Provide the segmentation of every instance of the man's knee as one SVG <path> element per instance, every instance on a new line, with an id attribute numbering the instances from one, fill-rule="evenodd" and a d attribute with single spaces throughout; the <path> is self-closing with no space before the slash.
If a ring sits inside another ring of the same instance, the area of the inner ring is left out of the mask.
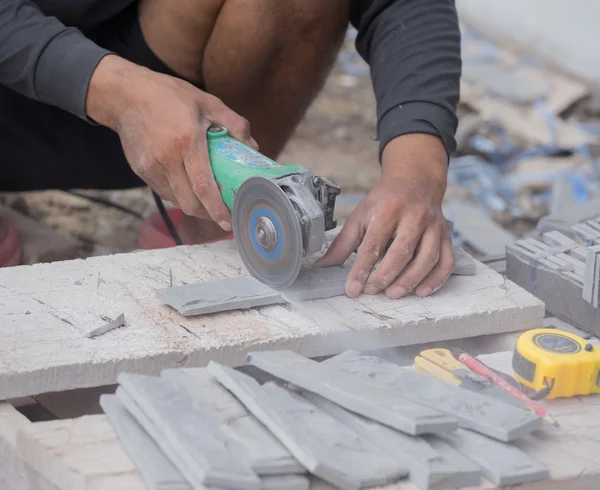
<path id="1" fill-rule="evenodd" d="M 177 0 L 140 0 L 140 21 L 144 35 L 151 49 L 168 65 L 182 76 L 200 82 L 204 82 L 203 71 L 208 66 L 234 62 L 255 66 L 257 71 L 264 71 L 267 64 L 284 50 L 292 45 L 301 56 L 313 58 L 317 52 L 324 56 L 337 49 L 348 22 L 348 0 L 287 0 L 283 1 L 265 0 Z"/>

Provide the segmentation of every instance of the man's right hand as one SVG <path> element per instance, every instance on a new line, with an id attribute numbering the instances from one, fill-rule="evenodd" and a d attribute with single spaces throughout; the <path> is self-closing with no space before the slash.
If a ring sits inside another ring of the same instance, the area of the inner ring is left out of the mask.
<path id="1" fill-rule="evenodd" d="M 182 80 L 146 69 L 114 55 L 108 55 L 101 60 L 91 79 L 86 102 L 86 110 L 89 117 L 98 123 L 112 129 L 118 133 L 127 159 L 134 172 L 164 199 L 180 207 L 185 214 L 204 218 L 208 216 L 227 231 L 231 231 L 231 218 L 214 178 L 209 160 L 206 138 L 207 130 L 212 123 L 225 127 L 232 136 L 258 149 L 257 144 L 251 136 L 248 121 L 229 109 L 217 98 Z"/>

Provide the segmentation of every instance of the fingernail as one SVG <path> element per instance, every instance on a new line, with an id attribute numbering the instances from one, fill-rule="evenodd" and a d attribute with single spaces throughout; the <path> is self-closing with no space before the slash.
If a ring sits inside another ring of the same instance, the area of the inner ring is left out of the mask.
<path id="1" fill-rule="evenodd" d="M 251 136 L 249 141 L 252 147 L 257 150 L 259 149 L 259 146 L 255 139 L 252 137 Z"/>
<path id="2" fill-rule="evenodd" d="M 365 294 L 370 295 L 374 295 L 376 294 L 381 290 L 372 284 L 367 284 L 363 291 Z"/>
<path id="3" fill-rule="evenodd" d="M 424 288 L 416 292 L 419 297 L 425 297 L 429 295 L 433 292 L 433 289 L 430 287 L 424 287 Z"/>
<path id="4" fill-rule="evenodd" d="M 407 294 L 407 290 L 405 288 L 401 287 L 395 287 L 393 288 L 389 288 L 387 291 L 387 296 L 391 299 L 398 299 L 406 295 Z"/>
<path id="5" fill-rule="evenodd" d="M 230 223 L 224 220 L 219 222 L 219 226 L 224 230 L 230 232 L 228 231 L 232 231 L 232 227 Z"/>
<path id="6" fill-rule="evenodd" d="M 350 297 L 356 297 L 361 293 L 363 286 L 359 281 L 355 281 L 353 282 L 352 282 L 347 291 L 347 295 Z"/>

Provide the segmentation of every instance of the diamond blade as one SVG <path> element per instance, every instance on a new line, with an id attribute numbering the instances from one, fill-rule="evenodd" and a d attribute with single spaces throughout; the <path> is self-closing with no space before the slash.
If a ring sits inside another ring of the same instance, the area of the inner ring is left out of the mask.
<path id="1" fill-rule="evenodd" d="M 251 275 L 263 283 L 275 289 L 282 289 L 288 287 L 296 280 L 301 266 L 303 250 L 302 235 L 298 217 L 284 191 L 273 181 L 260 177 L 254 177 L 245 181 L 236 193 L 232 215 L 234 236 L 241 258 Z"/>

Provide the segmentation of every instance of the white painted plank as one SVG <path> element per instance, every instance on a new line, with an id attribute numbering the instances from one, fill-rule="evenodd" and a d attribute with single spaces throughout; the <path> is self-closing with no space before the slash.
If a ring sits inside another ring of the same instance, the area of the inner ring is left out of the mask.
<path id="1" fill-rule="evenodd" d="M 204 366 L 211 360 L 230 365 L 243 365 L 248 350 L 289 349 L 310 357 L 332 355 L 351 348 L 372 349 L 522 330 L 541 326 L 544 305 L 533 296 L 478 262 L 476 276 L 452 276 L 444 287 L 428 298 L 409 297 L 394 301 L 382 294 L 351 299 L 345 296 L 307 302 L 299 306 L 272 306 L 246 311 L 238 311 L 186 319 L 154 297 L 156 288 L 247 274 L 232 242 L 201 246 L 185 247 L 100 257 L 49 264 L 0 269 L 0 399 L 116 383 L 118 372 L 125 371 L 144 374 L 157 374 L 164 368 L 180 366 Z M 126 326 L 91 340 L 84 335 L 103 322 L 102 317 L 114 318 L 125 313 Z"/>
<path id="2" fill-rule="evenodd" d="M 22 447 L 34 446 L 44 458 L 36 458 L 33 467 L 44 476 L 46 471 L 57 472 L 59 467 L 71 479 L 77 477 L 83 484 L 76 490 L 146 490 L 135 468 L 122 448 L 106 417 L 101 414 L 78 419 L 36 423 L 20 430 L 20 443 Z M 516 442 L 517 446 L 537 461 L 550 469 L 550 480 L 519 485 L 519 490 L 597 490 L 597 483 L 600 476 L 600 429 L 597 422 L 600 405 L 600 394 L 591 396 L 545 401 L 541 402 L 559 422 L 561 429 L 543 434 L 534 434 Z M 494 368 L 511 373 L 512 351 L 495 354 L 480 356 L 482 361 Z M 412 482 L 403 481 L 394 485 L 386 486 L 384 490 L 419 490 Z M 468 490 L 488 490 L 496 488 L 510 490 L 515 487 L 497 487 L 488 482 Z M 333 490 L 331 486 L 321 482 L 313 482 L 310 490 Z M 71 490 L 67 484 L 58 486 L 57 490 Z M 123 486 L 120 482 L 132 482 L 130 486 Z M 35 487 L 19 487 L 33 490 L 39 490 Z M 4 463 L 0 459 L 0 470 Z"/>

